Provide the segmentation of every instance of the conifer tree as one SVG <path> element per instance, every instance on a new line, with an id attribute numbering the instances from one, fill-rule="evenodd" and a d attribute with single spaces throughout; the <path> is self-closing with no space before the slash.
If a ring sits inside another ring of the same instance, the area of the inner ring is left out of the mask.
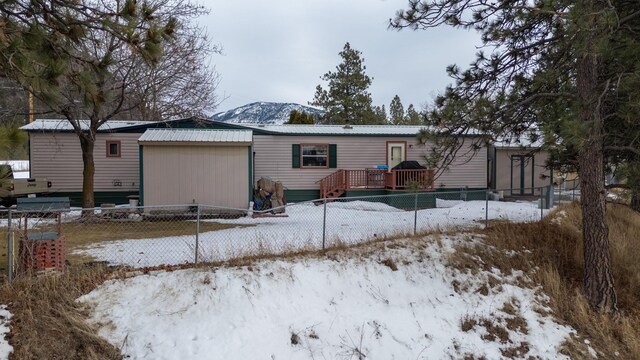
<path id="1" fill-rule="evenodd" d="M 421 125 L 422 122 L 420 118 L 420 114 L 416 111 L 413 105 L 411 103 L 407 109 L 405 119 L 405 124 L 410 125 Z"/>
<path id="2" fill-rule="evenodd" d="M 637 34 L 640 29 L 640 12 L 636 1 L 573 0 L 503 0 L 492 2 L 481 0 L 458 1 L 454 0 L 409 0 L 408 9 L 399 11 L 390 26 L 397 28 L 428 29 L 440 26 L 474 29 L 480 33 L 484 46 L 468 69 L 462 70 L 454 64 L 447 69 L 456 82 L 436 99 L 433 111 L 429 113 L 429 123 L 441 125 L 437 132 L 422 131 L 420 139 L 431 139 L 439 164 L 445 166 L 454 159 L 463 137 L 471 132 L 485 134 L 473 141 L 476 151 L 481 151 L 487 139 L 508 136 L 539 136 L 538 131 L 544 131 L 547 143 L 560 144 L 561 154 L 572 156 L 580 177 L 581 193 L 583 248 L 585 263 L 583 277 L 583 293 L 593 309 L 605 313 L 617 313 L 617 300 L 609 254 L 609 234 L 606 222 L 604 171 L 607 152 L 640 154 L 638 138 L 620 136 L 618 144 L 611 144 L 612 136 L 622 127 L 616 124 L 619 120 L 626 125 L 626 133 L 636 134 L 640 125 L 636 119 L 628 121 L 620 116 L 625 104 L 635 106 L 640 91 L 638 86 L 632 86 L 640 76 L 640 60 L 637 56 L 639 43 Z"/>
<path id="3" fill-rule="evenodd" d="M 80 141 L 83 165 L 83 186 L 82 207 L 94 208 L 94 180 L 95 166 L 93 154 L 98 129 L 109 120 L 131 112 L 146 101 L 146 94 L 154 92 L 156 100 L 165 95 L 156 92 L 158 81 L 175 84 L 182 82 L 178 77 L 168 78 L 162 76 L 172 69 L 184 69 L 183 74 L 197 71 L 198 64 L 184 58 L 177 65 L 166 67 L 160 66 L 166 47 L 185 34 L 198 45 L 197 40 L 187 34 L 198 34 L 197 28 L 192 27 L 193 19 L 204 12 L 203 8 L 186 0 L 151 0 L 143 2 L 132 0 L 116 0 L 101 2 L 86 0 L 60 0 L 53 2 L 43 1 L 13 0 L 0 3 L 0 75 L 12 79 L 31 92 L 41 106 L 69 122 Z M 154 88 L 146 92 L 145 86 L 152 84 Z M 173 92 L 169 97 L 176 97 L 179 93 Z"/>
<path id="4" fill-rule="evenodd" d="M 390 122 L 395 125 L 401 125 L 405 124 L 405 114 L 403 106 L 400 99 L 398 95 L 395 95 L 390 104 L 389 112 L 390 118 Z"/>
<path id="5" fill-rule="evenodd" d="M 352 48 L 348 41 L 339 55 L 343 59 L 334 72 L 329 71 L 320 78 L 324 81 L 328 81 L 328 87 L 325 91 L 321 85 L 317 85 L 314 99 L 308 104 L 320 107 L 326 111 L 321 122 L 332 124 L 365 124 L 373 122 L 374 115 L 371 96 L 368 89 L 373 79 L 365 74 L 366 66 L 363 65 L 364 60 L 358 50 Z"/>
<path id="6" fill-rule="evenodd" d="M 368 121 L 367 124 L 380 125 L 384 125 L 388 123 L 388 119 L 387 114 L 384 103 L 382 106 L 375 106 L 373 110 L 374 114 L 372 120 Z"/>
<path id="7" fill-rule="evenodd" d="M 309 114 L 304 111 L 291 110 L 290 114 L 289 119 L 285 124 L 309 124 L 313 125 L 315 121 L 314 120 L 315 117 L 311 114 Z"/>

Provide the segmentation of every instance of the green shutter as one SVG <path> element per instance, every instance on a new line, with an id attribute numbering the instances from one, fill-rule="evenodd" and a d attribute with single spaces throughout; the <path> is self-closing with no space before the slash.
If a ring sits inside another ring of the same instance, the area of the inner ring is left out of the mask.
<path id="1" fill-rule="evenodd" d="M 332 168 L 337 168 L 337 144 L 330 144 L 329 147 L 329 167 Z"/>
<path id="2" fill-rule="evenodd" d="M 300 168 L 300 145 L 298 144 L 292 144 L 292 168 Z"/>

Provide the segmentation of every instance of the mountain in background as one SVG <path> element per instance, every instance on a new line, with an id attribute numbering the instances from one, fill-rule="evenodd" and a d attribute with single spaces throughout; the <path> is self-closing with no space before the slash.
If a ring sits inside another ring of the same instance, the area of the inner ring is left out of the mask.
<path id="1" fill-rule="evenodd" d="M 289 120 L 289 116 L 291 111 L 295 110 L 299 112 L 305 112 L 317 116 L 323 115 L 325 111 L 310 107 L 293 103 L 256 102 L 213 115 L 212 119 L 216 121 L 235 123 L 255 123 L 279 125 Z"/>

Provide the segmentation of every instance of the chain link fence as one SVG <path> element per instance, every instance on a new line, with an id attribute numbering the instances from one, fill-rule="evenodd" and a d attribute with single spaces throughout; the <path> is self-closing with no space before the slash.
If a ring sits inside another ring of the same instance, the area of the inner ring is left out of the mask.
<path id="1" fill-rule="evenodd" d="M 27 210 L 11 209 L 0 213 L 0 236 L 7 239 L 1 249 L 5 259 L 2 272 L 10 276 L 59 267 L 87 266 L 101 264 L 139 269 L 156 267 L 217 262 L 251 256 L 274 255 L 348 245 L 403 236 L 409 236 L 433 231 L 485 226 L 494 221 L 539 221 L 557 197 L 562 200 L 566 191 L 545 187 L 519 190 L 524 194 L 512 195 L 512 191 L 470 190 L 404 193 L 400 194 L 324 199 L 291 204 L 265 211 L 258 211 L 193 204 L 180 206 L 148 207 L 133 207 L 129 206 L 89 209 Z M 43 252 L 55 253 L 51 258 L 39 259 Z M 55 254 L 59 254 L 63 263 L 56 262 Z M 27 259 L 39 258 L 35 263 Z"/>
<path id="2" fill-rule="evenodd" d="M 562 180 L 554 187 L 556 203 L 561 204 L 568 203 L 576 201 L 580 201 L 581 192 L 580 191 L 580 181 L 576 178 L 577 179 L 566 180 Z"/>

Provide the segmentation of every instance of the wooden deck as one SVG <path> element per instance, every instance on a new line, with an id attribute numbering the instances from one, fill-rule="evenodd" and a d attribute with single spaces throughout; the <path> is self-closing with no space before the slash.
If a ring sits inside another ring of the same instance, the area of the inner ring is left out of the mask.
<path id="1" fill-rule="evenodd" d="M 350 190 L 375 189 L 404 190 L 411 189 L 425 191 L 434 191 L 434 171 L 430 169 L 404 170 L 393 170 L 389 171 L 382 169 L 371 169 L 353 170 L 341 169 L 318 181 L 320 185 L 320 194 L 322 198 L 327 198 L 338 197 Z"/>

